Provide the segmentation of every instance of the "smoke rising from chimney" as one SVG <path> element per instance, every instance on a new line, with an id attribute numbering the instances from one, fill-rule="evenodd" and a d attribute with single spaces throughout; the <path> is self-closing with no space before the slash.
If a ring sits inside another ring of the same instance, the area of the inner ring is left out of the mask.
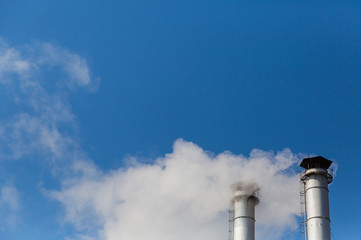
<path id="1" fill-rule="evenodd" d="M 243 181 L 239 181 L 231 185 L 231 189 L 234 194 L 237 191 L 242 191 L 242 195 L 247 195 L 249 196 L 254 194 L 258 191 L 260 190 L 259 186 L 255 183 Z"/>
<path id="2" fill-rule="evenodd" d="M 260 203 L 257 207 L 256 217 L 257 221 L 257 239 L 277 239 L 284 231 L 298 227 L 296 216 L 299 212 L 299 176 L 293 169 L 294 165 L 299 161 L 299 157 L 287 149 L 275 153 L 254 149 L 248 157 L 225 152 L 214 156 L 193 143 L 179 139 L 174 143 L 173 152 L 155 160 L 153 164 L 145 164 L 134 162 L 131 166 L 104 173 L 88 162 L 75 162 L 73 169 L 77 177 L 69 178 L 63 181 L 61 190 L 49 192 L 49 196 L 62 204 L 64 208 L 64 219 L 75 226 L 83 236 L 109 240 L 141 240 L 145 239 L 154 240 L 181 240 L 188 239 L 211 240 L 228 239 L 228 215 L 229 201 L 232 197 L 231 184 L 240 181 L 255 182 L 259 185 L 250 188 L 250 193 L 259 187 L 263 190 L 259 194 Z"/>

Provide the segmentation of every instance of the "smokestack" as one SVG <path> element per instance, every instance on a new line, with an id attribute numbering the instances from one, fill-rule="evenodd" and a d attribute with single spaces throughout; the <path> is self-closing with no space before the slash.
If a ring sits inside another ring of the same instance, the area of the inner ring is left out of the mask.
<path id="1" fill-rule="evenodd" d="M 258 204 L 259 200 L 257 196 L 257 193 L 259 189 L 258 185 L 251 183 L 239 182 L 232 185 L 233 194 L 232 203 L 234 208 L 233 227 L 233 240 L 255 240 L 255 206 Z"/>
<path id="2" fill-rule="evenodd" d="M 302 167 L 307 170 L 305 172 L 300 178 L 304 185 L 305 197 L 306 221 L 307 230 L 306 232 L 308 240 L 330 240 L 330 225 L 328 189 L 328 184 L 332 182 L 333 177 L 328 173 L 328 169 L 333 162 L 320 156 L 317 157 L 304 158 L 300 165 Z"/>

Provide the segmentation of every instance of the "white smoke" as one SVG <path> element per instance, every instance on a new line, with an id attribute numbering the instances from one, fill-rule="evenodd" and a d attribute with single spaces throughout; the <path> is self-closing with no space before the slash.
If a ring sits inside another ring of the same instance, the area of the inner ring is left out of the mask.
<path id="1" fill-rule="evenodd" d="M 257 196 L 260 189 L 258 185 L 256 183 L 245 181 L 239 181 L 231 185 L 231 189 L 233 194 L 236 194 L 236 196 Z M 240 192 L 242 194 L 240 194 L 236 192 Z"/>
<path id="2" fill-rule="evenodd" d="M 276 239 L 283 231 L 295 227 L 297 223 L 295 216 L 299 213 L 299 194 L 298 175 L 293 172 L 291 168 L 298 160 L 297 156 L 291 153 L 288 148 L 275 154 L 256 149 L 251 152 L 249 157 L 234 154 L 227 152 L 214 156 L 205 151 L 195 144 L 179 139 L 174 143 L 173 152 L 158 159 L 152 165 L 137 163 L 126 169 L 120 169 L 104 174 L 91 164 L 78 162 L 74 167 L 75 171 L 82 176 L 65 180 L 60 191 L 50 193 L 51 197 L 61 202 L 65 209 L 65 219 L 76 226 L 80 232 L 87 233 L 97 227 L 96 235 L 99 239 L 114 240 L 163 240 L 167 239 L 178 240 L 190 239 L 209 240 L 228 239 L 228 213 L 229 203 L 232 193 L 229 185 L 237 181 L 249 181 L 256 182 L 261 189 L 259 194 L 260 202 L 256 209 L 257 227 L 257 239 Z"/>
<path id="3" fill-rule="evenodd" d="M 95 89 L 96 85 L 84 58 L 67 50 L 47 43 L 38 43 L 29 47 L 14 48 L 0 40 L 0 75 L 1 93 L 6 93 L 13 98 L 19 108 L 9 117 L 0 121 L 0 155 L 2 159 L 19 159 L 38 154 L 40 159 L 49 159 L 54 168 L 64 161 L 63 167 L 72 166 L 70 177 L 62 180 L 62 188 L 58 191 L 48 192 L 49 196 L 63 204 L 65 220 L 73 224 L 79 232 L 66 239 L 77 240 L 103 239 L 110 240 L 170 240 L 182 240 L 186 239 L 211 240 L 227 239 L 228 231 L 228 211 L 231 194 L 230 185 L 238 181 L 256 182 L 261 189 L 259 193 L 260 203 L 256 208 L 257 239 L 275 239 L 283 232 L 296 225 L 295 215 L 299 212 L 298 193 L 298 176 L 291 169 L 299 159 L 287 149 L 275 154 L 256 149 L 251 152 L 249 157 L 225 152 L 215 156 L 193 143 L 178 139 L 174 144 L 173 152 L 155 160 L 153 164 L 145 164 L 134 162 L 128 167 L 104 173 L 88 160 L 86 154 L 82 150 L 73 131 L 76 127 L 76 117 L 72 112 L 67 96 L 68 92 L 81 88 Z M 18 193 L 6 187 L 2 191 L 1 200 L 2 208 L 12 213 L 19 210 L 20 205 L 9 199 L 18 199 Z M 61 77 L 55 79 L 46 77 L 54 71 L 60 71 Z"/>

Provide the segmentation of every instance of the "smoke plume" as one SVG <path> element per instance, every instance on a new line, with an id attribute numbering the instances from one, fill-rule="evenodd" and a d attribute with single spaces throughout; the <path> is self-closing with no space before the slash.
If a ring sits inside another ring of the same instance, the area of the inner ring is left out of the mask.
<path id="1" fill-rule="evenodd" d="M 259 195 L 260 203 L 256 209 L 257 239 L 275 239 L 286 230 L 294 228 L 299 210 L 298 195 L 298 176 L 293 170 L 294 164 L 300 160 L 288 148 L 276 153 L 254 149 L 248 156 L 238 155 L 227 152 L 215 155 L 190 142 L 180 139 L 175 142 L 172 152 L 151 162 L 153 164 L 143 164 L 132 157 L 130 166 L 107 172 L 101 172 L 89 159 L 77 140 L 76 131 L 76 117 L 72 112 L 68 97 L 68 93 L 82 87 L 93 91 L 97 85 L 97 80 L 92 78 L 91 72 L 86 62 L 82 57 L 63 48 L 46 43 L 39 43 L 29 48 L 15 48 L 0 39 L 0 77 L 1 93 L 10 97 L 9 117 L 0 119 L 0 159 L 27 159 L 32 156 L 52 163 L 52 171 L 59 168 L 67 173 L 58 175 L 62 183 L 60 190 L 48 191 L 48 196 L 61 204 L 64 209 L 64 220 L 75 226 L 77 234 L 68 237 L 69 240 L 145 240 L 182 240 L 186 239 L 211 240 L 225 240 L 228 236 L 228 209 L 232 195 L 231 184 L 240 181 L 256 182 L 260 189 Z M 19 197 L 15 188 L 3 188 L 0 201 L 2 215 L 10 216 L 20 208 L 20 204 L 14 204 Z M 53 80 L 54 71 L 61 75 Z"/>
<path id="2" fill-rule="evenodd" d="M 112 240 L 163 240 L 167 239 L 178 240 L 190 239 L 209 240 L 228 239 L 228 210 L 232 193 L 230 185 L 238 181 L 245 181 L 256 182 L 261 189 L 259 193 L 260 203 L 256 209 L 257 239 L 275 239 L 286 230 L 293 228 L 297 225 L 296 216 L 299 212 L 298 176 L 292 169 L 293 165 L 300 159 L 288 149 L 275 153 L 254 149 L 248 157 L 227 152 L 214 156 L 193 143 L 179 139 L 174 143 L 173 152 L 155 160 L 154 164 L 143 164 L 135 162 L 129 167 L 106 173 L 101 172 L 93 164 L 77 162 L 73 167 L 79 177 L 64 180 L 60 191 L 50 192 L 50 196 L 63 204 L 65 211 L 65 219 L 76 226 L 81 233 L 101 239 Z"/>
<path id="3" fill-rule="evenodd" d="M 256 183 L 243 181 L 239 181 L 231 185 L 231 189 L 233 193 L 237 193 L 235 192 L 239 191 L 242 193 L 241 196 L 246 196 L 257 195 L 257 194 L 260 189 L 258 185 Z"/>

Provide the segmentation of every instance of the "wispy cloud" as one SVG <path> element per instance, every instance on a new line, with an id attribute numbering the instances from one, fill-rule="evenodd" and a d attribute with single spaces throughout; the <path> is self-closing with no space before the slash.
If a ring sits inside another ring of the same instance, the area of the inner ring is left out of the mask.
<path id="1" fill-rule="evenodd" d="M 76 118 L 68 101 L 68 94 L 78 88 L 93 90 L 97 82 L 92 75 L 85 59 L 76 54 L 58 46 L 47 43 L 38 42 L 28 45 L 15 47 L 8 44 L 0 38 L 0 94 L 7 100 L 2 105 L 11 104 L 10 111 L 2 115 L 0 121 L 0 161 L 27 159 L 32 158 L 48 162 L 52 167 L 50 171 L 55 172 L 63 171 L 65 166 L 77 159 L 86 158 L 79 145 L 75 134 L 77 126 Z M 0 230 L 5 230 L 11 228 L 16 228 L 16 223 L 21 219 L 19 190 L 12 185 L 3 185 L 1 189 L 0 202 L 0 213 L 2 217 L 0 221 Z M 0 170 L 17 180 L 20 176 L 14 176 L 4 168 Z"/>
<path id="2" fill-rule="evenodd" d="M 76 118 L 72 112 L 67 96 L 68 92 L 80 87 L 90 89 L 94 89 L 98 81 L 92 75 L 85 59 L 63 48 L 47 43 L 38 42 L 33 44 L 19 47 L 11 47 L 2 39 L 0 45 L 0 81 L 3 93 L 8 95 L 13 101 L 15 109 L 10 115 L 5 118 L 0 119 L 0 150 L 0 154 L 6 158 L 18 159 L 22 157 L 34 153 L 41 154 L 52 161 L 58 161 L 73 155 L 77 145 L 76 136 L 70 133 L 76 129 Z"/>
<path id="3" fill-rule="evenodd" d="M 20 206 L 20 202 L 18 192 L 16 188 L 10 185 L 6 185 L 1 188 L 0 203 L 0 204 L 5 205 L 7 205 L 9 209 L 15 211 L 19 210 Z"/>
<path id="4" fill-rule="evenodd" d="M 31 68 L 31 64 L 21 56 L 21 52 L 14 48 L 8 46 L 4 40 L 0 39 L 0 81 L 3 82 L 8 79 L 4 79 L 5 74 L 16 74 L 22 76 L 28 72 L 29 72 Z"/>
<path id="5" fill-rule="evenodd" d="M 2 217 L 1 216 L 0 225 L 0 229 L 9 228 L 15 228 L 18 220 L 18 216 L 17 212 L 19 211 L 21 206 L 20 201 L 20 199 L 18 191 L 14 186 L 8 184 L 1 187 L 0 198 L 0 213 Z"/>
<path id="6" fill-rule="evenodd" d="M 66 77 L 59 79 L 65 82 L 70 88 L 79 87 L 94 87 L 93 85 L 97 83 L 97 79 L 92 76 L 86 60 L 80 56 L 65 49 L 49 43 L 36 42 L 31 45 L 16 47 L 9 46 L 4 40 L 0 38 L 0 78 L 2 83 L 14 82 L 14 81 L 18 76 L 24 85 L 25 82 L 38 85 L 41 80 L 41 74 L 59 68 Z M 45 79 L 48 81 L 55 81 L 58 79 Z"/>
<path id="7" fill-rule="evenodd" d="M 98 226 L 98 238 L 107 240 L 124 239 L 140 240 L 145 238 L 153 240 L 172 239 L 176 240 L 191 239 L 227 239 L 228 230 L 227 212 L 231 195 L 230 184 L 240 180 L 244 180 L 257 182 L 261 188 L 260 196 L 261 202 L 257 208 L 258 239 L 277 239 L 282 232 L 297 225 L 296 216 L 299 212 L 298 191 L 298 175 L 292 171 L 292 167 L 299 159 L 287 149 L 276 153 L 253 150 L 249 157 L 234 154 L 227 152 L 214 156 L 193 143 L 182 140 L 177 140 L 174 145 L 173 152 L 156 160 L 154 164 L 149 165 L 137 164 L 126 169 L 121 169 L 107 173 L 102 173 L 93 165 L 84 165 L 76 167 L 77 171 L 83 172 L 82 176 L 75 177 L 64 180 L 62 189 L 51 193 L 52 198 L 62 203 L 64 207 L 66 220 L 72 223 L 81 231 L 91 230 Z"/>
<path id="8" fill-rule="evenodd" d="M 97 83 L 97 79 L 92 78 L 88 65 L 85 59 L 74 53 L 72 53 L 67 50 L 53 45 L 48 43 L 43 43 L 36 46 L 39 50 L 40 53 L 36 60 L 37 64 L 46 66 L 51 68 L 60 67 L 69 77 L 64 79 L 68 87 L 72 88 L 79 87 L 88 87 L 93 86 Z"/>

